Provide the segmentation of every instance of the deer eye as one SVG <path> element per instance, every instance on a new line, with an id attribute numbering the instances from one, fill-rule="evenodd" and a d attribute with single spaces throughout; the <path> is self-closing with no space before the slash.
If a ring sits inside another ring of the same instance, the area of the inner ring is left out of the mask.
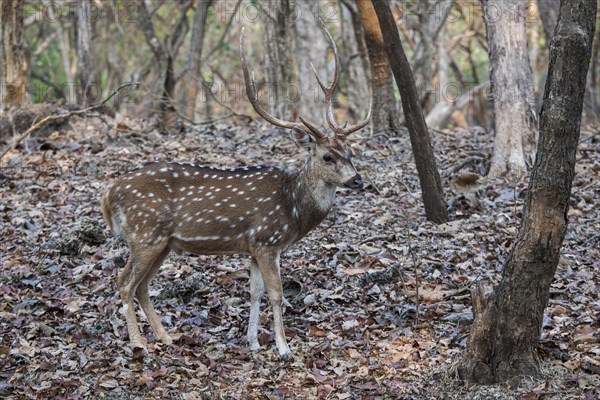
<path id="1" fill-rule="evenodd" d="M 333 162 L 333 158 L 329 154 L 325 154 L 323 157 L 323 160 L 328 163 L 329 163 Z"/>

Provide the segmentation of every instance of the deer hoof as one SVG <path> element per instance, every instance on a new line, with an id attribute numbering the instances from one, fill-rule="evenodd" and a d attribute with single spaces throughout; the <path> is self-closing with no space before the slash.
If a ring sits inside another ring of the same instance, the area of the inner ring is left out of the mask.
<path id="1" fill-rule="evenodd" d="M 252 351 L 256 351 L 256 350 L 260 349 L 260 344 L 258 342 L 254 342 L 249 345 L 249 349 Z"/>
<path id="2" fill-rule="evenodd" d="M 164 334 L 158 336 L 159 339 L 163 344 L 168 345 L 172 345 L 173 343 L 173 339 L 169 334 L 165 332 Z"/>
<path id="3" fill-rule="evenodd" d="M 281 354 L 280 355 L 281 360 L 286 362 L 292 360 L 293 356 L 293 354 L 289 350 Z"/>

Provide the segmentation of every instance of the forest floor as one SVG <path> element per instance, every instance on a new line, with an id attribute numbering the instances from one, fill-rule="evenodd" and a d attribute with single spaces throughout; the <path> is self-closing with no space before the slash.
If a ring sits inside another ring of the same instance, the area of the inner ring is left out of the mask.
<path id="1" fill-rule="evenodd" d="M 221 257 L 170 255 L 152 284 L 151 297 L 168 330 L 179 337 L 172 347 L 156 342 L 145 319 L 140 316 L 143 332 L 149 339 L 149 355 L 130 349 L 115 280 L 127 257 L 127 249 L 115 241 L 102 220 L 99 201 L 103 187 L 112 178 L 146 162 L 156 160 L 184 161 L 227 167 L 267 164 L 288 168 L 298 164 L 304 155 L 286 135 L 258 124 L 189 127 L 176 134 L 162 135 L 143 121 L 103 118 L 72 118 L 70 122 L 50 127 L 4 157 L 0 177 L 0 397 L 10 399 L 414 399 L 596 399 L 600 397 L 600 206 L 600 138 L 597 132 L 582 132 L 569 215 L 570 223 L 544 321 L 540 352 L 546 379 L 522 383 L 521 387 L 467 387 L 447 374 L 464 349 L 472 318 L 469 290 L 477 280 L 495 285 L 517 233 L 527 181 L 511 185 L 488 181 L 475 193 L 460 196 L 451 189 L 451 179 L 462 172 L 484 172 L 493 139 L 481 129 L 432 132 L 447 199 L 452 199 L 452 222 L 438 226 L 425 221 L 417 176 L 407 134 L 394 138 L 360 132 L 350 142 L 357 153 L 355 164 L 368 183 L 362 191 L 339 190 L 334 213 L 282 257 L 282 271 L 289 303 L 284 316 L 286 333 L 296 357 L 288 362 L 280 361 L 275 350 L 267 301 L 263 299 L 262 349 L 250 353 L 244 340 L 249 310 L 248 259 L 242 256 Z"/>

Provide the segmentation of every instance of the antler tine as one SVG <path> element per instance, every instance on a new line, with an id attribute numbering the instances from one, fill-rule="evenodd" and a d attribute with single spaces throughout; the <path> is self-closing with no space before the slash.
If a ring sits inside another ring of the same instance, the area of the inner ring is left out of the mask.
<path id="1" fill-rule="evenodd" d="M 306 132 L 303 124 L 295 122 L 281 120 L 267 113 L 258 101 L 258 93 L 254 79 L 250 75 L 244 50 L 244 31 L 245 27 L 243 27 L 240 34 L 240 55 L 245 85 L 248 98 L 255 111 L 266 121 L 276 126 L 291 129 L 299 129 L 304 132 Z"/>
<path id="2" fill-rule="evenodd" d="M 314 67 L 311 62 L 311 67 L 319 85 L 323 91 L 326 97 L 327 107 L 327 111 L 326 116 L 328 124 L 336 136 L 342 136 L 344 137 L 364 127 L 369 123 L 371 115 L 371 106 L 369 107 L 369 111 L 367 117 L 361 123 L 347 127 L 347 121 L 342 128 L 336 123 L 333 110 L 333 100 L 334 92 L 337 86 L 341 67 L 339 58 L 338 49 L 333 38 L 322 20 L 319 17 L 320 24 L 331 44 L 334 53 L 335 67 L 334 75 L 332 83 L 328 86 L 323 83 L 319 77 Z"/>

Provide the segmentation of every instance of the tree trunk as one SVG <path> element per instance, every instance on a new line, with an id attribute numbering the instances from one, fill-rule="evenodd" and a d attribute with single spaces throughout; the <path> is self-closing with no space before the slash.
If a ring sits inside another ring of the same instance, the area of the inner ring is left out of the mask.
<path id="1" fill-rule="evenodd" d="M 489 52 L 490 68 L 490 78 L 492 85 L 495 137 L 493 154 L 489 173 L 490 177 L 520 177 L 526 173 L 528 164 L 533 156 L 536 129 L 533 90 L 533 81 L 527 48 L 525 25 L 525 8 L 523 0 L 482 0 Z"/>
<path id="2" fill-rule="evenodd" d="M 362 22 L 365 40 L 367 47 L 370 64 L 372 93 L 372 121 L 373 133 L 377 133 L 381 132 L 396 135 L 400 132 L 400 120 L 397 112 L 392 77 L 389 64 L 377 15 L 370 0 L 358 0 L 356 3 Z"/>
<path id="3" fill-rule="evenodd" d="M 187 118 L 191 120 L 195 120 L 196 100 L 198 93 L 198 85 L 202 84 L 201 74 L 200 73 L 201 69 L 202 53 L 207 17 L 208 9 L 212 1 L 210 0 L 197 0 L 195 11 L 191 38 L 187 65 L 188 69 L 188 82 L 185 87 L 184 100 L 184 113 Z"/>
<path id="4" fill-rule="evenodd" d="M 93 61 L 92 44 L 91 8 L 89 0 L 81 0 L 79 3 L 77 19 L 77 35 L 78 79 L 80 87 L 80 101 L 84 104 L 90 104 L 100 100 L 101 95 L 101 91 L 100 87 L 94 78 L 95 65 Z"/>
<path id="5" fill-rule="evenodd" d="M 299 114 L 308 118 L 314 123 L 325 127 L 325 98 L 318 85 L 315 77 L 310 66 L 311 61 L 319 76 L 327 81 L 329 76 L 327 67 L 328 43 L 319 27 L 309 3 L 307 2 L 307 7 L 295 22 L 296 44 L 296 56 L 298 64 L 301 95 L 299 106 Z"/>
<path id="6" fill-rule="evenodd" d="M 265 24 L 265 43 L 267 80 L 266 85 L 268 97 L 267 102 L 272 114 L 278 118 L 288 119 L 294 119 L 297 113 L 295 107 L 299 100 L 300 93 L 295 74 L 295 64 L 293 60 L 294 49 L 293 24 L 295 16 L 294 11 L 294 0 L 277 0 L 277 2 L 269 1 L 264 3 L 266 15 L 270 15 L 269 19 Z"/>
<path id="7" fill-rule="evenodd" d="M 342 63 L 342 67 L 346 69 L 347 77 L 347 82 L 346 89 L 348 101 L 348 112 L 351 119 L 357 120 L 362 118 L 366 109 L 368 108 L 370 95 L 369 91 L 370 71 L 366 45 L 364 41 L 364 35 L 359 14 L 354 3 L 348 0 L 342 2 L 343 6 L 341 7 L 342 17 L 342 35 L 345 51 L 343 56 L 345 59 Z"/>
<path id="8" fill-rule="evenodd" d="M 443 223 L 448 220 L 447 207 L 444 199 L 442 186 L 428 132 L 415 83 L 412 74 L 409 63 L 403 50 L 399 34 L 391 11 L 386 0 L 371 0 L 375 10 L 383 36 L 383 42 L 401 97 L 403 107 L 421 187 L 425 211 L 427 219 L 435 223 Z"/>
<path id="9" fill-rule="evenodd" d="M 599 124 L 600 105 L 598 104 L 597 91 L 593 77 L 593 71 L 591 67 L 588 72 L 588 75 L 586 83 L 586 90 L 584 100 L 584 108 L 582 121 L 582 125 L 587 126 Z M 538 5 L 539 13 L 543 26 L 547 44 L 549 44 L 552 37 L 558 20 L 560 3 L 556 0 L 538 0 Z"/>
<path id="10" fill-rule="evenodd" d="M 435 47 L 436 41 L 446 22 L 447 18 L 455 3 L 455 0 L 420 0 L 419 5 L 416 11 L 418 18 L 417 26 L 412 27 L 418 35 L 419 39 L 411 60 L 411 64 L 415 80 L 420 85 L 426 90 L 423 94 L 422 104 L 424 108 L 430 109 L 432 101 L 438 100 L 433 106 L 434 107 L 439 103 L 439 94 L 443 90 L 443 86 L 439 86 L 439 90 L 434 90 L 432 84 Z"/>
<path id="11" fill-rule="evenodd" d="M 47 10 L 50 21 L 55 21 L 54 23 L 59 39 L 59 43 L 61 55 L 61 62 L 63 66 L 63 69 L 65 76 L 64 78 L 68 86 L 74 84 L 74 65 L 71 61 L 71 45 L 69 32 L 68 28 L 63 25 L 64 18 L 61 18 L 55 14 L 55 9 L 59 10 L 60 8 L 57 4 L 55 8 L 55 1 L 51 1 L 51 6 L 47 7 Z M 76 98 L 72 98 L 69 89 L 65 89 L 66 93 L 62 94 L 67 98 L 68 102 L 74 103 L 78 100 Z"/>
<path id="12" fill-rule="evenodd" d="M 9 104 L 23 104 L 26 100 L 26 88 L 28 68 L 28 57 L 24 43 L 23 16 L 24 2 L 19 0 L 1 0 L 0 5 L 0 40 L 2 41 L 0 51 L 0 107 Z"/>
<path id="13" fill-rule="evenodd" d="M 561 0 L 560 19 L 550 47 L 550 63 L 540 120 L 540 139 L 537 155 L 529 184 L 522 222 L 517 239 L 504 268 L 501 282 L 491 297 L 485 300 L 481 288 L 474 293 L 474 321 L 466 351 L 457 366 L 457 371 L 462 379 L 477 383 L 516 382 L 523 376 L 540 376 L 540 369 L 535 351 L 540 337 L 544 311 L 548 301 L 550 285 L 555 273 L 567 224 L 568 206 L 574 173 L 586 78 L 591 52 L 591 45 L 595 27 L 596 0 Z"/>
<path id="14" fill-rule="evenodd" d="M 170 128 L 176 121 L 176 110 L 174 104 L 175 78 L 173 61 L 176 57 L 179 48 L 185 33 L 184 26 L 187 20 L 186 14 L 191 5 L 191 1 L 184 2 L 180 6 L 180 17 L 177 23 L 163 43 L 158 38 L 152 20 L 151 14 L 146 7 L 146 3 L 142 0 L 138 0 L 139 23 L 147 44 L 152 51 L 156 64 L 157 78 L 154 85 L 153 93 L 159 93 L 158 100 L 151 98 L 150 105 L 151 114 L 157 114 L 159 124 L 165 129 Z"/>

